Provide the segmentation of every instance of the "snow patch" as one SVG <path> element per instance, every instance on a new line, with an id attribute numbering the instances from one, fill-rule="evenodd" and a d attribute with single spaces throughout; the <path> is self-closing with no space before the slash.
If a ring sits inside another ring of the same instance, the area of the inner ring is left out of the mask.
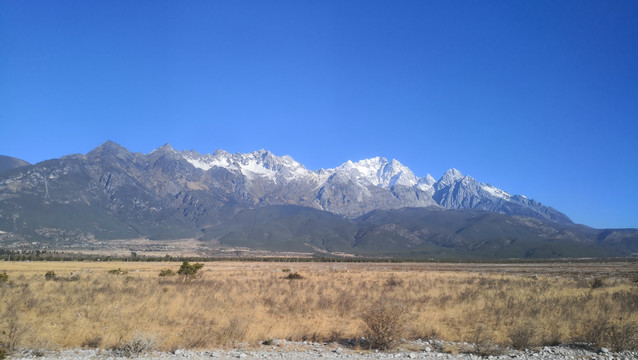
<path id="1" fill-rule="evenodd" d="M 206 162 L 201 159 L 197 159 L 188 157 L 184 157 L 184 159 L 190 163 L 195 167 L 201 169 L 205 171 L 209 170 L 213 165 L 208 162 Z"/>
<path id="2" fill-rule="evenodd" d="M 261 176 L 273 181 L 276 182 L 276 176 L 277 172 L 268 168 L 264 167 L 262 163 L 258 163 L 255 159 L 250 159 L 244 163 L 240 164 L 239 168 L 242 174 L 246 176 L 249 180 L 253 180 L 257 176 Z"/>
<path id="3" fill-rule="evenodd" d="M 482 184 L 481 188 L 492 196 L 507 200 L 511 198 L 510 194 L 502 190 L 492 186 L 488 185 Z"/>

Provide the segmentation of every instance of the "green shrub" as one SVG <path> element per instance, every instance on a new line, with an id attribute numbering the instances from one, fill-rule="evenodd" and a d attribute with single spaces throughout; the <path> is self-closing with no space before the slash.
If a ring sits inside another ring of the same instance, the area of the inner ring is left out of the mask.
<path id="1" fill-rule="evenodd" d="M 45 277 L 46 280 L 54 280 L 56 276 L 55 272 L 52 270 L 46 272 Z"/>
<path id="2" fill-rule="evenodd" d="M 8 355 L 6 350 L 4 348 L 0 347 L 0 359 L 5 359 L 7 355 Z"/>
<path id="3" fill-rule="evenodd" d="M 116 268 L 118 269 L 113 269 L 108 271 L 109 274 L 118 275 L 124 275 L 128 273 L 128 271 L 127 270 L 123 270 L 120 268 Z"/>
<path id="4" fill-rule="evenodd" d="M 187 261 L 184 261 L 180 267 L 180 268 L 177 273 L 185 277 L 185 279 L 192 279 L 196 277 L 198 272 L 202 267 L 203 269 L 204 264 L 200 263 L 191 264 Z"/>
<path id="5" fill-rule="evenodd" d="M 9 275 L 5 273 L 7 272 L 2 272 L 4 273 L 0 273 L 0 283 L 4 283 L 8 282 L 9 277 L 7 276 Z"/>
<path id="6" fill-rule="evenodd" d="M 274 344 L 274 339 L 270 338 L 267 339 L 262 342 L 262 345 L 265 345 L 270 346 Z"/>
<path id="7" fill-rule="evenodd" d="M 162 269 L 159 274 L 160 278 L 161 277 L 173 276 L 176 275 L 174 271 L 170 269 Z"/>

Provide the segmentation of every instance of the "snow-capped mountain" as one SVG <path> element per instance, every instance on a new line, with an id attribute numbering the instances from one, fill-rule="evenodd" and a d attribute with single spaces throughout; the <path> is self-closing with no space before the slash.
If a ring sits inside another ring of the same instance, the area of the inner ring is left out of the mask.
<path id="1" fill-rule="evenodd" d="M 488 257 L 624 256 L 638 251 L 638 229 L 600 230 L 572 224 L 567 216 L 536 201 L 481 182 L 455 169 L 447 170 L 437 182 L 430 174 L 420 178 L 398 161 L 380 157 L 345 163 L 334 168 L 311 171 L 288 156 L 277 156 L 264 150 L 236 155 L 220 150 L 212 154 L 201 154 L 195 151 L 177 151 L 167 144 L 147 154 L 133 153 L 114 142 L 106 142 L 88 153 L 71 155 L 34 164 L 18 164 L 0 172 L 0 248 L 38 248 L 44 245 L 70 249 L 80 246 L 87 248 L 106 246 L 112 239 L 198 239 L 203 247 L 227 246 L 289 251 L 336 251 L 357 254 L 398 254 L 421 257 L 439 256 L 455 257 L 458 251 Z"/>
<path id="2" fill-rule="evenodd" d="M 394 159 L 390 161 L 380 156 L 355 162 L 349 161 L 330 171 L 337 172 L 346 172 L 353 180 L 366 185 L 371 185 L 384 188 L 390 188 L 396 185 L 412 187 L 418 183 L 418 179 L 409 168 L 403 165 L 398 161 Z"/>
<path id="3" fill-rule="evenodd" d="M 314 171 L 309 170 L 289 156 L 277 156 L 268 151 L 262 150 L 250 153 L 231 154 L 220 149 L 213 154 L 200 154 L 195 151 L 176 151 L 169 147 L 162 149 L 182 158 L 196 168 L 206 172 L 214 168 L 224 169 L 243 179 L 246 185 L 246 191 L 255 196 L 254 202 L 261 204 L 295 204 L 312 207 L 351 217 L 355 217 L 376 209 L 384 210 L 408 207 L 440 206 L 450 209 L 480 209 L 499 213 L 525 215 L 558 222 L 571 222 L 567 217 L 557 211 L 520 196 L 514 196 L 491 185 L 481 183 L 453 168 L 445 172 L 438 182 L 429 174 L 419 179 L 408 167 L 393 159 L 389 161 L 381 156 L 355 162 L 349 161 L 333 169 Z"/>
<path id="4" fill-rule="evenodd" d="M 479 182 L 470 176 L 465 176 L 459 171 L 455 169 L 449 169 L 433 186 L 435 190 L 433 196 L 436 203 L 448 209 L 476 209 L 505 214 L 514 215 L 528 216 L 560 223 L 571 223 L 570 218 L 550 207 L 545 206 L 538 202 L 528 199 L 522 195 L 513 196 L 506 192 L 491 185 Z"/>
<path id="5" fill-rule="evenodd" d="M 280 182 L 303 181 L 323 184 L 333 175 L 337 173 L 366 186 L 375 186 L 383 188 L 388 188 L 398 185 L 413 187 L 418 183 L 419 179 L 413 174 L 411 170 L 396 160 L 389 161 L 381 156 L 356 162 L 349 161 L 334 169 L 310 171 L 291 157 L 286 155 L 279 157 L 268 151 L 261 150 L 250 153 L 241 153 L 231 154 L 221 149 L 212 154 L 200 154 L 195 151 L 182 151 L 180 156 L 197 168 L 206 171 L 214 167 L 224 168 L 237 174 L 241 174 L 250 180 L 268 180 L 276 183 Z"/>
<path id="6" fill-rule="evenodd" d="M 317 178 L 316 173 L 309 171 L 301 164 L 295 161 L 289 156 L 277 157 L 268 151 L 262 150 L 256 151 L 252 153 L 239 154 L 231 154 L 223 150 L 219 150 L 212 154 L 201 155 L 195 151 L 185 151 L 181 152 L 183 158 L 197 168 L 206 171 L 214 167 L 220 167 L 242 175 L 251 180 L 260 178 L 277 183 L 278 180 L 283 181 L 303 180 L 306 181 Z"/>
<path id="7" fill-rule="evenodd" d="M 212 154 L 201 154 L 195 151 L 177 151 L 167 144 L 147 154 L 135 154 L 112 142 L 107 142 L 85 155 L 74 155 L 58 160 L 63 163 L 82 162 L 73 166 L 84 167 L 82 173 L 90 173 L 89 189 L 99 188 L 105 180 L 108 191 L 128 183 L 130 188 L 142 185 L 144 191 L 159 197 L 185 197 L 189 199 L 203 201 L 200 197 L 212 197 L 250 207 L 272 205 L 302 205 L 353 218 L 375 210 L 433 206 L 451 209 L 477 209 L 506 214 L 529 216 L 561 223 L 572 223 L 567 217 L 555 210 L 523 196 L 514 196 L 493 186 L 482 183 L 454 169 L 447 170 L 437 182 L 430 174 L 420 178 L 398 161 L 376 157 L 355 162 L 349 161 L 335 168 L 315 171 L 309 170 L 289 156 L 277 156 L 266 150 L 233 154 L 220 150 Z M 33 177 L 26 184 L 32 183 L 36 188 L 42 188 L 40 182 L 53 175 L 35 175 L 49 168 L 46 161 L 18 177 Z M 52 179 L 44 185 L 53 189 L 56 183 Z M 17 178 L 8 178 L 3 182 L 19 182 Z"/>

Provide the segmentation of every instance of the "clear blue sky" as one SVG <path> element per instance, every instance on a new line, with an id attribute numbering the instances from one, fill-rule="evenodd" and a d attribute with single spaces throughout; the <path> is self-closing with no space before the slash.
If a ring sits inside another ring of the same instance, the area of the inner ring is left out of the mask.
<path id="1" fill-rule="evenodd" d="M 576 222 L 596 227 L 638 227 L 638 1 L 369 1 L 114 1 L 37 1 L 1 0 L 0 9 L 0 153 L 35 162 L 72 153 L 86 153 L 109 138 L 133 151 L 146 153 L 168 142 L 177 149 L 194 149 L 205 154 L 221 148 L 231 152 L 249 152 L 263 148 L 279 155 L 290 155 L 310 169 L 335 167 L 349 159 L 358 160 L 378 155 L 399 160 L 420 176 L 430 173 L 437 179 L 451 166 L 512 193 L 524 194 L 564 212 Z"/>

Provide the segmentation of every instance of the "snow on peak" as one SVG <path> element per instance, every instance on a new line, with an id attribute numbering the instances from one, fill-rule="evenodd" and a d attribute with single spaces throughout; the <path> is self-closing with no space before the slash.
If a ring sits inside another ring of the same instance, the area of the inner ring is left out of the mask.
<path id="1" fill-rule="evenodd" d="M 467 186 L 471 183 L 476 183 L 483 192 L 495 197 L 507 200 L 513 198 L 510 194 L 489 184 L 480 183 L 469 176 L 465 176 L 459 171 L 453 168 L 446 171 L 438 182 L 429 174 L 421 178 L 417 178 L 410 169 L 394 159 L 390 161 L 383 157 L 375 157 L 354 162 L 350 160 L 336 168 L 311 172 L 288 155 L 278 157 L 269 151 L 263 149 L 249 153 L 238 153 L 232 154 L 223 150 L 218 150 L 212 154 L 200 154 L 195 151 L 177 151 L 167 144 L 153 151 L 162 151 L 179 155 L 195 167 L 207 171 L 214 167 L 221 167 L 235 173 L 244 175 L 248 180 L 265 179 L 273 182 L 306 181 L 313 182 L 318 188 L 330 178 L 335 176 L 344 180 L 348 179 L 361 186 L 373 186 L 388 188 L 399 185 L 415 188 L 432 194 L 439 185 L 446 187 L 453 184 L 462 179 L 462 185 Z"/>
<path id="2" fill-rule="evenodd" d="M 450 185 L 464 177 L 462 173 L 456 169 L 455 168 L 451 168 L 445 172 L 439 181 L 440 184 L 446 185 Z"/>
<path id="3" fill-rule="evenodd" d="M 481 189 L 485 191 L 491 195 L 495 197 L 507 200 L 509 200 L 512 196 L 508 193 L 491 185 L 492 184 L 481 184 Z"/>
<path id="4" fill-rule="evenodd" d="M 252 180 L 258 177 L 270 180 L 276 183 L 278 177 L 282 177 L 288 180 L 307 176 L 312 173 L 302 165 L 289 156 L 278 157 L 270 152 L 262 149 L 251 153 L 240 153 L 232 154 L 223 150 L 218 150 L 212 154 L 200 154 L 194 151 L 181 151 L 183 158 L 197 168 L 206 171 L 214 167 L 220 167 L 236 173 L 240 173 L 245 176 L 250 180 Z"/>
<path id="5" fill-rule="evenodd" d="M 347 174 L 354 180 L 376 186 L 386 188 L 396 185 L 413 186 L 417 184 L 417 179 L 411 170 L 396 160 L 389 161 L 385 158 L 381 157 L 373 157 L 375 158 L 366 159 L 356 162 L 348 161 L 335 169 L 338 172 L 343 172 Z"/>
<path id="6" fill-rule="evenodd" d="M 417 186 L 420 190 L 428 192 L 433 188 L 433 186 L 436 182 L 436 180 L 429 174 L 427 174 L 427 175 L 423 177 L 418 179 Z"/>

